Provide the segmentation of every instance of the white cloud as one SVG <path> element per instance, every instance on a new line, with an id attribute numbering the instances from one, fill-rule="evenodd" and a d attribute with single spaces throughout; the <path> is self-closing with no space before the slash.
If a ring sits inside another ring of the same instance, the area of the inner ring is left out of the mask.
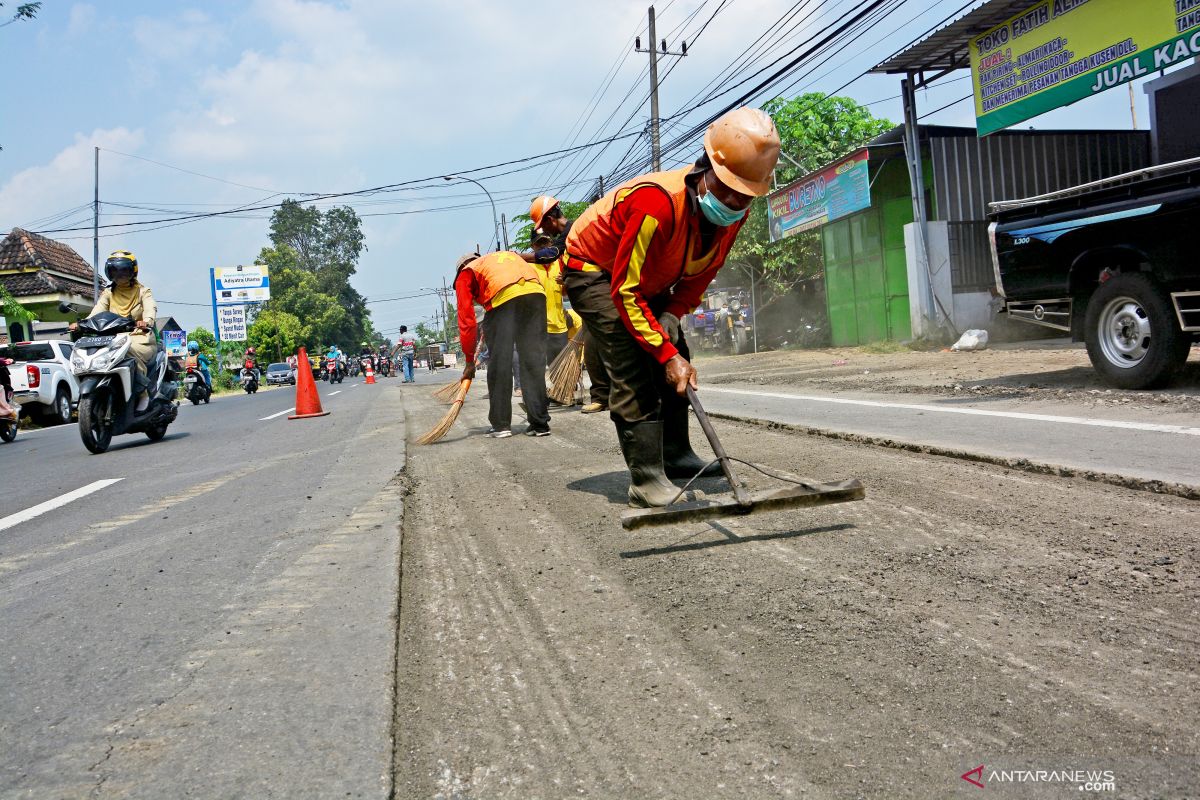
<path id="1" fill-rule="evenodd" d="M 73 39 L 85 36 L 93 29 L 96 23 L 97 12 L 93 5 L 85 3 L 74 4 L 69 12 L 68 23 L 66 33 L 67 37 Z"/>
<path id="2" fill-rule="evenodd" d="M 77 134 L 74 143 L 63 149 L 46 164 L 27 168 L 13 175 L 0 189 L 0 218 L 8 228 L 25 225 L 61 211 L 92 202 L 93 194 L 94 168 L 94 147 L 133 152 L 142 146 L 144 137 L 141 130 L 123 128 L 96 130 L 89 134 Z M 105 165 L 104 176 L 112 179 L 122 168 L 115 160 Z M 77 214 L 52 225 L 39 227 L 66 227 L 61 223 L 75 221 Z"/>

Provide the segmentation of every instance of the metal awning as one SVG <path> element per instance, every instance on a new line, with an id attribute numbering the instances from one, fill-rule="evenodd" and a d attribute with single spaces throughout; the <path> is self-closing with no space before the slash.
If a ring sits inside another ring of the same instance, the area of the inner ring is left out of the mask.
<path id="1" fill-rule="evenodd" d="M 941 74 L 969 66 L 969 42 L 975 37 L 993 28 L 1033 5 L 1033 0 L 991 0 L 890 57 L 871 69 L 869 73 L 882 74 L 910 73 L 919 75 L 931 72 Z M 928 83 L 929 78 L 917 83 Z"/>

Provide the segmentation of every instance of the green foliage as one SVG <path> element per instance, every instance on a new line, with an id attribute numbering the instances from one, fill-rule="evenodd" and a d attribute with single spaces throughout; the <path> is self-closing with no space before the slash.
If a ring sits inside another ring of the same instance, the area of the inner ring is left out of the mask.
<path id="1" fill-rule="evenodd" d="M 27 309 L 20 305 L 18 301 L 8 292 L 4 286 L 0 285 L 0 316 L 4 316 L 7 321 L 12 322 L 26 323 L 31 322 L 35 319 L 35 315 Z"/>
<path id="2" fill-rule="evenodd" d="M 7 21 L 0 24 L 1 27 L 23 20 L 31 20 L 35 18 L 43 2 L 26 2 L 18 4 L 12 18 Z M 0 2 L 0 9 L 4 6 L 5 2 Z"/>
<path id="3" fill-rule="evenodd" d="M 858 148 L 874 137 L 895 127 L 890 121 L 873 117 L 868 109 L 847 97 L 827 97 L 820 93 L 809 93 L 786 101 L 778 97 L 762 106 L 773 118 L 780 135 L 783 152 L 801 166 L 781 157 L 776 175 L 780 186 L 812 172 Z M 819 230 L 801 233 L 775 243 L 769 242 L 766 198 L 759 198 L 752 203 L 750 215 L 729 255 L 728 263 L 743 267 L 734 274 L 722 276 L 722 283 L 728 285 L 748 282 L 746 271 L 752 269 L 766 287 L 765 300 L 759 300 L 760 310 L 788 293 L 801 282 L 821 276 L 823 267 Z"/>
<path id="4" fill-rule="evenodd" d="M 258 316 L 247 332 L 248 344 L 254 346 L 261 362 L 281 362 L 288 356 L 295 353 L 304 343 L 302 339 L 303 326 L 299 318 L 292 314 L 284 311 L 264 310 Z M 315 353 L 317 348 L 312 348 Z"/>
<path id="5" fill-rule="evenodd" d="M 513 249 L 519 251 L 531 249 L 531 237 L 533 230 L 532 220 L 528 213 L 513 216 L 512 221 L 523 223 L 511 244 Z M 586 201 L 575 202 L 565 201 L 560 201 L 560 207 L 567 219 L 575 219 L 591 204 Z"/>
<path id="6" fill-rule="evenodd" d="M 295 200 L 287 200 L 272 215 L 270 230 L 271 246 L 262 249 L 257 260 L 270 266 L 272 297 L 262 310 L 285 313 L 296 319 L 300 327 L 297 341 L 315 352 L 319 347 L 338 342 L 343 348 L 357 347 L 359 342 L 372 339 L 374 334 L 365 300 L 350 283 L 362 251 L 366 249 L 360 219 L 351 207 L 338 207 L 322 212 L 314 206 L 304 207 Z"/>
<path id="7" fill-rule="evenodd" d="M 443 341 L 444 331 L 425 322 L 418 322 L 413 331 L 416 341 L 416 345 L 418 349 L 423 348 L 435 342 Z"/>

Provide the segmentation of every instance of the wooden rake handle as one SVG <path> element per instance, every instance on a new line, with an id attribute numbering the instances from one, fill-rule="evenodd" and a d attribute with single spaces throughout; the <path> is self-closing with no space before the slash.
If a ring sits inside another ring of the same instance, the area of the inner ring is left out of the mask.
<path id="1" fill-rule="evenodd" d="M 719 439 L 695 391 L 689 383 L 686 388 L 687 397 L 696 415 L 700 425 L 714 453 L 717 457 L 723 472 L 733 491 L 736 502 L 742 506 L 751 506 L 750 496 L 737 480 L 733 474 L 730 460 Z"/>

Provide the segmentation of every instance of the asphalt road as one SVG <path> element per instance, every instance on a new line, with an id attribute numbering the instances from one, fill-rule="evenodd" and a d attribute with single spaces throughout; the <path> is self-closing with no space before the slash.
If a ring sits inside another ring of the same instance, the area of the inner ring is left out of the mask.
<path id="1" fill-rule="evenodd" d="M 398 380 L 365 386 L 356 378 L 339 386 L 319 385 L 328 417 L 288 421 L 296 396 L 291 388 L 220 397 L 206 407 L 185 405 L 163 442 L 151 443 L 143 434 L 119 437 L 106 455 L 88 455 L 74 425 L 23 433 L 0 450 L 0 699 L 0 797 L 384 797 L 389 789 L 399 530 L 405 427 Z"/>
<path id="2" fill-rule="evenodd" d="M 743 418 L 770 421 L 834 432 L 864 435 L 1010 459 L 1026 459 L 1035 462 L 1150 481 L 1160 481 L 1200 487 L 1200 460 L 1195 456 L 1200 442 L 1200 421 L 1193 415 L 1175 414 L 1141 418 L 1129 413 L 1100 415 L 1064 404 L 1045 408 L 1012 401 L 912 395 L 877 395 L 845 392 L 833 393 L 731 384 L 703 385 L 701 396 L 707 410 Z"/>

